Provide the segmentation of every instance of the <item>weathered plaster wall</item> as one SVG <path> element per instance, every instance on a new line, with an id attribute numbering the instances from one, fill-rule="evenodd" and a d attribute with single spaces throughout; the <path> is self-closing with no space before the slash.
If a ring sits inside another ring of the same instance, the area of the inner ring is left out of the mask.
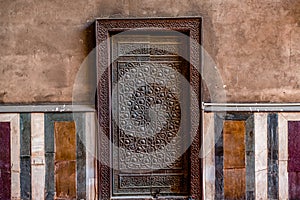
<path id="1" fill-rule="evenodd" d="M 204 20 L 204 47 L 215 61 L 220 71 L 227 94 L 227 101 L 236 102 L 300 102 L 300 0 L 294 0 L 89 0 L 85 1 L 73 0 L 56 0 L 52 1 L 40 0 L 15 0 L 11 1 L 1 0 L 0 8 L 0 102 L 7 103 L 62 102 L 72 102 L 73 84 L 79 68 L 84 59 L 92 48 L 93 34 L 93 27 L 90 26 L 96 17 L 163 17 L 202 16 Z M 80 93 L 83 101 L 89 98 L 84 84 Z"/>

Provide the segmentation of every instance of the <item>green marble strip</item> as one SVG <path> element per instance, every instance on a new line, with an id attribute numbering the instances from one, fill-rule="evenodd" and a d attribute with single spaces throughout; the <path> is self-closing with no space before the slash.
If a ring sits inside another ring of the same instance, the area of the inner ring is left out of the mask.
<path id="1" fill-rule="evenodd" d="M 215 140 L 215 200 L 224 199 L 224 175 L 223 171 L 224 165 L 224 160 L 223 141 L 223 120 L 219 115 L 215 114 Z"/>
<path id="2" fill-rule="evenodd" d="M 32 198 L 31 195 L 31 114 L 27 113 L 24 113 L 20 114 L 20 168 L 21 170 L 20 175 L 21 199 L 24 200 L 29 200 Z"/>
<path id="3" fill-rule="evenodd" d="M 74 118 L 76 125 L 76 131 L 77 139 L 76 137 L 77 152 L 76 156 L 77 168 L 77 199 L 86 199 L 86 150 L 85 143 L 86 145 L 85 126 L 85 120 L 86 114 L 76 113 L 74 114 Z"/>
<path id="4" fill-rule="evenodd" d="M 279 171 L 278 170 L 278 115 L 276 114 L 269 114 L 267 120 L 268 127 L 267 136 L 268 142 L 267 140 L 268 156 L 268 199 L 278 199 L 279 197 L 279 179 L 278 175 Z"/>
<path id="5" fill-rule="evenodd" d="M 246 150 L 246 177 L 246 198 L 247 200 L 251 200 L 255 199 L 255 144 L 254 119 L 254 115 L 250 115 L 248 119 L 246 121 Z"/>

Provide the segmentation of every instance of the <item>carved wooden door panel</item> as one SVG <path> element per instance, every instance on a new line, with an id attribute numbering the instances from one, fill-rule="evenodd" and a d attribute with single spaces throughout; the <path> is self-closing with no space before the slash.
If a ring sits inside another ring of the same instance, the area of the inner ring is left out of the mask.
<path id="1" fill-rule="evenodd" d="M 113 113 L 112 139 L 114 144 L 112 149 L 113 160 L 112 187 L 114 196 L 133 195 L 167 195 L 171 196 L 182 195 L 188 195 L 189 170 L 188 157 L 188 153 L 185 153 L 185 143 L 189 143 L 188 131 L 187 129 L 189 120 L 181 121 L 183 115 L 187 118 L 188 108 L 184 102 L 184 97 L 188 96 L 184 87 L 180 82 L 180 76 L 188 77 L 187 63 L 176 54 L 179 50 L 187 52 L 185 38 L 177 36 L 167 36 L 166 32 L 161 33 L 161 37 L 157 31 L 155 36 L 144 33 L 140 35 L 125 34 L 117 35 L 112 37 L 112 58 L 114 58 L 112 71 L 113 93 Z"/>
<path id="2" fill-rule="evenodd" d="M 109 22 L 105 21 L 98 21 L 97 31 L 101 31 L 106 26 L 122 26 L 117 27 L 97 33 L 98 49 L 98 112 L 100 129 L 99 148 L 100 160 L 99 177 L 99 199 L 120 199 L 125 197 L 132 199 L 189 199 L 192 195 L 196 199 L 200 199 L 201 190 L 199 150 L 200 140 L 198 135 L 191 137 L 191 101 L 190 75 L 194 73 L 191 69 L 189 60 L 190 52 L 189 37 L 181 33 L 177 34 L 173 31 L 154 28 L 127 31 L 122 23 L 126 22 L 126 26 L 134 26 L 131 20 L 113 20 Z M 152 21 L 146 20 L 149 25 L 155 26 Z M 100 66 L 108 66 L 105 70 Z M 135 25 L 145 21 L 142 20 Z M 157 21 L 160 26 L 162 22 Z"/>

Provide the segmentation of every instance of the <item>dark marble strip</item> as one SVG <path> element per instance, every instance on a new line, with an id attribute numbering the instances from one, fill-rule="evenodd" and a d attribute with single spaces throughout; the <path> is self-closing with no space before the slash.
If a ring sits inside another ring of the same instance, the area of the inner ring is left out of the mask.
<path id="1" fill-rule="evenodd" d="M 268 156 L 268 199 L 277 199 L 279 198 L 279 194 L 278 173 L 278 115 L 276 114 L 269 114 L 268 117 L 267 121 L 268 125 L 267 137 L 268 141 L 267 140 Z"/>
<path id="2" fill-rule="evenodd" d="M 23 113 L 21 114 L 20 115 L 20 164 L 20 170 L 21 168 L 20 177 L 21 195 L 21 199 L 26 200 L 32 199 L 31 198 L 31 114 L 27 113 Z"/>
<path id="3" fill-rule="evenodd" d="M 224 120 L 229 120 L 244 121 L 248 120 L 248 118 L 253 114 L 247 113 L 233 113 L 227 112 L 229 113 L 225 113 L 227 114 L 223 116 Z"/>
<path id="4" fill-rule="evenodd" d="M 71 121 L 75 121 L 76 125 L 77 144 L 76 151 L 77 179 L 77 199 L 86 199 L 86 163 L 85 134 L 85 113 L 45 113 L 45 148 L 46 170 L 46 185 L 45 183 L 46 191 L 46 200 L 53 200 L 55 192 L 55 185 L 54 162 L 54 158 L 55 154 L 54 149 L 54 122 Z"/>
<path id="5" fill-rule="evenodd" d="M 249 200 L 254 200 L 255 198 L 255 150 L 254 123 L 254 116 L 252 115 L 250 115 L 246 121 L 246 149 L 245 147 L 246 155 L 246 199 Z"/>
<path id="6" fill-rule="evenodd" d="M 223 199 L 224 199 L 224 175 L 223 171 L 224 163 L 223 141 L 223 120 L 219 115 L 215 114 L 214 118 L 215 118 L 214 126 L 215 134 L 215 198 L 216 200 Z"/>
<path id="7" fill-rule="evenodd" d="M 86 149 L 85 144 L 86 146 L 85 127 L 85 114 L 77 113 L 74 114 L 74 119 L 76 123 L 76 131 L 77 139 L 76 137 L 77 145 L 77 152 L 76 156 L 77 168 L 77 199 L 86 199 Z"/>
<path id="8" fill-rule="evenodd" d="M 10 144 L 11 140 L 10 139 L 10 122 L 0 122 L 0 142 L 1 146 L 0 151 L 0 171 L 1 175 L 0 182 L 0 199 L 3 200 L 10 200 L 11 196 L 11 161 Z"/>
<path id="9" fill-rule="evenodd" d="M 45 171 L 45 199 L 48 200 L 53 200 L 54 198 L 55 193 L 54 170 L 54 153 L 50 153 L 46 152 L 45 155 L 45 164 L 46 162 Z"/>

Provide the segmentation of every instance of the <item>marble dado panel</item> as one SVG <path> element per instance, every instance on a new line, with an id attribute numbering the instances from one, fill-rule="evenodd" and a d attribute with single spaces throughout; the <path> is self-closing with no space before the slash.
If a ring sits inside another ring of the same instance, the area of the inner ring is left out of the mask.
<path id="1" fill-rule="evenodd" d="M 31 199 L 35 200 L 46 199 L 52 199 L 51 194 L 57 193 L 62 194 L 60 191 L 66 191 L 66 187 L 70 187 L 70 176 L 69 172 L 71 172 L 73 183 L 72 187 L 76 186 L 75 197 L 81 199 L 97 199 L 96 159 L 96 144 L 95 140 L 96 134 L 96 118 L 95 113 L 88 112 L 86 113 L 28 113 L 0 114 L 0 126 L 1 144 L 3 148 L 1 148 L 0 163 L 2 186 L 0 189 L 0 195 L 1 199 Z M 70 167 L 66 168 L 58 167 L 65 170 L 55 170 L 55 166 L 67 164 L 71 163 Z M 55 174 L 63 181 L 56 184 L 54 178 Z M 61 153 L 55 155 L 57 151 Z M 50 186 L 54 186 L 52 191 Z M 3 169 L 8 166 L 7 170 Z M 56 157 L 58 162 L 55 162 Z"/>
<path id="2" fill-rule="evenodd" d="M 299 131 L 297 124 L 300 123 L 300 113 L 252 113 L 255 118 L 243 118 L 243 114 L 239 113 L 232 113 L 224 118 L 218 118 L 215 113 L 204 113 L 203 150 L 203 196 L 207 199 L 214 199 L 219 194 L 224 194 L 227 180 L 231 177 L 229 171 L 224 171 L 226 155 L 217 157 L 218 153 L 223 152 L 226 144 L 226 139 L 222 138 L 222 148 L 211 148 L 221 137 L 215 132 L 223 132 L 223 120 L 234 122 L 239 117 L 246 122 L 245 149 L 245 164 L 246 172 L 240 173 L 242 178 L 236 175 L 232 176 L 240 180 L 245 179 L 246 195 L 250 196 L 253 192 L 255 199 L 265 199 L 276 196 L 279 199 L 288 199 L 298 195 L 299 185 L 297 181 L 297 169 L 292 168 L 295 157 L 290 149 L 293 145 L 292 134 L 297 135 Z M 44 113 L 23 113 L 21 114 L 0 114 L 0 124 L 5 124 L 9 123 L 10 130 L 1 127 L 1 132 L 10 132 L 10 157 L 12 165 L 11 172 L 11 185 L 9 183 L 11 199 L 45 199 L 46 177 L 47 153 L 45 143 L 47 144 L 49 136 L 45 134 L 47 128 L 46 124 L 48 123 Z M 86 183 L 82 188 L 86 192 L 84 199 L 94 199 L 97 195 L 97 176 L 95 166 L 95 157 L 96 143 L 94 138 L 95 129 L 97 121 L 94 113 L 85 113 L 82 119 L 85 125 L 77 135 L 85 133 L 85 139 L 86 143 L 91 145 L 85 145 L 86 155 L 81 164 L 85 165 L 84 172 L 80 171 L 81 174 L 86 174 L 80 179 Z M 73 123 L 74 119 L 67 121 L 63 116 L 61 121 L 52 120 L 53 123 L 69 123 Z M 279 190 L 275 193 L 268 189 L 271 185 Z M 55 138 L 55 125 L 53 125 L 52 134 Z M 251 162 L 252 156 L 254 152 L 254 158 Z M 71 129 L 72 125 L 69 126 L 67 130 Z M 59 128 L 59 132 L 64 131 Z M 276 163 L 278 171 L 276 173 Z M 250 169 L 255 171 L 246 171 Z M 248 189 L 254 186 L 254 189 Z M 252 119 L 253 125 L 250 124 Z M 249 129 L 252 125 L 253 129 Z M 216 173 L 218 169 L 220 173 Z M 251 163 L 254 163 L 251 168 Z M 227 170 L 230 170 L 227 165 Z M 75 128 L 77 131 L 77 124 Z"/>
<path id="3" fill-rule="evenodd" d="M 277 113 L 266 112 L 262 113 L 258 112 L 248 114 L 252 117 L 245 118 L 245 112 L 233 112 L 225 114 L 209 112 L 204 112 L 203 142 L 203 194 L 206 199 L 222 199 L 226 198 L 235 199 L 238 197 L 230 194 L 236 194 L 241 191 L 246 192 L 246 199 L 252 198 L 259 199 L 294 199 L 299 197 L 300 188 L 298 166 L 298 136 L 300 132 L 300 113 L 296 112 L 292 113 L 277 112 Z M 229 138 L 227 134 L 230 133 L 235 134 L 236 132 L 241 133 L 245 132 L 243 128 L 236 128 L 241 122 L 234 121 L 238 119 L 246 121 L 246 132 L 244 142 L 245 146 L 243 159 L 238 160 L 245 164 L 246 172 L 244 173 L 242 166 L 233 164 L 236 163 L 227 160 L 234 154 L 236 158 L 241 154 L 228 153 L 228 150 L 235 146 L 240 145 L 243 139 L 237 141 L 236 138 Z M 246 182 L 246 190 L 241 189 L 241 184 L 226 186 L 229 180 L 233 184 L 237 180 Z M 216 146 L 212 151 L 211 146 Z"/>

